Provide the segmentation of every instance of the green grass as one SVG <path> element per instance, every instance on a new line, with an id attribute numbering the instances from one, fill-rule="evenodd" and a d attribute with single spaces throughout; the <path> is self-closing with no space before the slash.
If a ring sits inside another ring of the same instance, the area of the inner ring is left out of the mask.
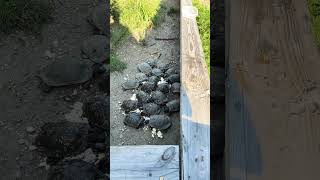
<path id="1" fill-rule="evenodd" d="M 38 32 L 42 24 L 46 22 L 50 19 L 51 8 L 48 4 L 35 0 L 0 0 L 0 31 L 7 33 L 14 32 L 12 31 L 19 30 L 33 32 Z"/>
<path id="2" fill-rule="evenodd" d="M 202 42 L 202 46 L 204 51 L 205 56 L 205 60 L 208 68 L 208 72 L 210 69 L 210 27 L 210 7 L 209 3 L 204 3 L 200 1 L 202 0 L 193 0 L 193 4 L 198 10 L 199 15 L 197 18 L 197 22 L 199 29 L 200 37 Z"/>
<path id="3" fill-rule="evenodd" d="M 111 36 L 110 41 L 111 39 L 112 48 L 115 49 L 120 45 L 123 39 L 129 35 L 127 28 L 124 27 L 118 24 L 114 24 L 111 28 Z"/>
<path id="4" fill-rule="evenodd" d="M 114 18 L 119 23 L 127 29 L 129 33 L 139 41 L 145 39 L 146 31 L 152 27 L 158 25 L 162 18 L 160 17 L 161 11 L 164 11 L 164 7 L 160 5 L 161 0 L 111 0 L 111 14 Z"/>
<path id="5" fill-rule="evenodd" d="M 143 42 L 145 37 L 148 30 L 159 25 L 163 20 L 167 10 L 167 8 L 161 5 L 161 0 L 111 0 L 110 5 L 110 13 L 114 21 L 111 25 L 111 53 L 110 66 L 112 72 L 117 71 L 123 71 L 126 67 L 126 63 L 120 60 L 116 53 L 117 49 L 124 39 L 130 35 L 134 37 L 138 42 Z"/>
<path id="6" fill-rule="evenodd" d="M 308 4 L 310 13 L 312 19 L 313 31 L 315 38 L 315 42 L 319 48 L 320 46 L 320 0 L 308 0 Z"/>
<path id="7" fill-rule="evenodd" d="M 125 70 L 127 66 L 126 63 L 122 62 L 115 54 L 112 54 L 110 58 L 110 70 L 111 72 L 120 71 L 120 72 L 124 70 L 124 68 Z"/>

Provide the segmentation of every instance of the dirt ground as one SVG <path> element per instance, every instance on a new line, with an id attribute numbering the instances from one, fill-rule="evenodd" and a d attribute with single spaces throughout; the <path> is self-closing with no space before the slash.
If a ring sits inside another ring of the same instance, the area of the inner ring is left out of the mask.
<path id="1" fill-rule="evenodd" d="M 34 36 L 19 32 L 8 35 L 0 34 L 0 145 L 0 169 L 1 179 L 8 180 L 18 179 L 29 180 L 41 180 L 46 179 L 47 173 L 46 169 L 43 165 L 44 160 L 37 151 L 36 147 L 32 145 L 34 139 L 39 129 L 44 123 L 64 120 L 66 114 L 72 110 L 74 104 L 78 105 L 86 97 L 94 96 L 98 92 L 95 83 L 88 90 L 78 86 L 55 89 L 49 93 L 44 93 L 38 88 L 39 82 L 36 76 L 38 70 L 52 61 L 66 55 L 80 57 L 80 53 L 79 46 L 83 40 L 93 34 L 93 30 L 86 20 L 88 13 L 92 7 L 104 1 L 78 0 L 70 0 L 64 1 L 60 4 L 56 0 L 56 5 L 53 15 L 53 21 L 43 27 L 40 36 Z M 34 128 L 35 132 L 30 131 Z"/>
<path id="2" fill-rule="evenodd" d="M 136 73 L 138 73 L 137 66 L 140 63 L 144 62 L 148 59 L 156 56 L 160 53 L 161 55 L 159 59 L 160 61 L 169 62 L 179 65 L 180 56 L 179 47 L 180 49 L 179 33 L 180 29 L 179 20 L 179 14 L 174 14 L 172 15 L 166 15 L 164 22 L 161 23 L 160 26 L 152 30 L 148 35 L 146 39 L 146 46 L 139 45 L 133 38 L 127 39 L 117 50 L 117 54 L 121 60 L 127 63 L 127 68 L 122 73 L 116 72 L 111 74 L 110 101 L 111 99 L 111 116 L 110 145 L 132 145 L 165 144 L 178 144 L 180 139 L 179 118 L 179 113 L 175 113 L 171 117 L 173 121 L 173 126 L 169 128 L 166 132 L 163 132 L 163 138 L 153 137 L 151 135 L 151 129 L 142 128 L 136 129 L 123 125 L 123 120 L 125 116 L 120 108 L 119 102 L 129 99 L 133 93 L 132 91 L 123 91 L 121 86 L 124 81 L 125 83 L 125 78 L 133 79 Z M 170 0 L 168 1 L 162 1 L 164 6 L 179 8 L 179 0 Z M 155 40 L 155 38 L 179 38 L 175 40 L 162 41 Z"/>

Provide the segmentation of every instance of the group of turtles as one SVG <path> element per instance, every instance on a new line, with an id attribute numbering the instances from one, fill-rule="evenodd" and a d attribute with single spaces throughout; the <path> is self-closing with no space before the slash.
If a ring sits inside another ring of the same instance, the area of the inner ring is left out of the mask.
<path id="1" fill-rule="evenodd" d="M 41 127 L 40 131 L 35 140 L 35 142 L 40 152 L 46 156 L 46 163 L 52 166 L 49 171 L 48 180 L 62 180 L 77 179 L 81 180 L 92 179 L 99 179 L 104 180 L 108 179 L 107 175 L 108 155 L 107 146 L 109 139 L 106 133 L 109 128 L 109 113 L 110 109 L 109 96 L 105 94 L 89 98 L 85 101 L 82 108 L 83 112 L 82 116 L 88 118 L 88 123 L 84 122 L 71 122 L 67 121 L 57 122 L 50 122 L 45 124 Z M 81 46 L 81 55 L 79 58 L 71 57 L 64 57 L 53 62 L 40 70 L 39 76 L 41 80 L 41 89 L 47 92 L 54 87 L 74 85 L 79 84 L 83 84 L 91 80 L 97 73 L 101 75 L 99 84 L 100 90 L 107 92 L 109 84 L 108 78 L 109 78 L 108 68 L 105 64 L 109 53 L 107 31 L 109 24 L 106 18 L 107 9 L 107 4 L 101 4 L 94 8 L 88 17 L 88 21 L 98 32 L 85 40 Z M 82 154 L 88 149 L 92 150 L 96 157 L 93 164 L 81 159 L 67 159 Z M 107 154 L 102 158 L 97 158 L 99 154 Z"/>
<path id="2" fill-rule="evenodd" d="M 109 139 L 106 135 L 106 131 L 109 127 L 109 110 L 110 108 L 109 97 L 105 95 L 101 95 L 89 98 L 88 98 L 84 104 L 83 109 L 83 116 L 87 118 L 89 123 L 73 122 L 66 121 L 58 122 L 49 122 L 42 126 L 40 131 L 35 140 L 35 143 L 40 151 L 46 156 L 46 164 L 53 165 L 49 172 L 49 179 L 58 180 L 67 180 L 68 178 L 64 177 L 76 172 L 77 167 L 72 167 L 79 164 L 78 171 L 83 170 L 86 172 L 81 172 L 83 177 L 81 177 L 77 174 L 73 174 L 78 178 L 74 179 L 95 179 L 98 177 L 101 179 L 106 180 L 107 167 L 105 166 L 108 162 L 108 155 L 105 155 L 102 159 L 96 158 L 93 159 L 94 163 L 79 159 L 73 159 L 71 158 L 82 154 L 89 149 L 93 152 L 95 157 L 99 154 L 107 154 L 107 146 Z M 87 170 L 83 167 L 89 168 Z"/>
<path id="3" fill-rule="evenodd" d="M 84 83 L 90 80 L 94 75 L 98 73 L 100 74 L 105 73 L 107 74 L 108 68 L 106 61 L 108 56 L 109 50 L 109 43 L 107 31 L 109 24 L 107 20 L 106 4 L 98 6 L 94 8 L 88 17 L 88 21 L 98 32 L 84 40 L 81 46 L 81 55 L 78 57 L 66 56 L 54 61 L 45 67 L 41 69 L 39 75 L 41 81 L 40 88 L 46 92 L 50 91 L 54 87 L 65 86 Z M 101 82 L 103 87 L 103 82 L 103 78 Z M 101 76 L 106 78 L 108 76 Z"/>
<path id="4" fill-rule="evenodd" d="M 180 111 L 180 102 L 179 98 L 180 90 L 180 75 L 179 68 L 168 63 L 165 63 L 157 59 L 150 59 L 138 65 L 138 72 L 133 79 L 127 79 L 122 85 L 123 90 L 133 90 L 134 93 L 131 98 L 122 102 L 121 107 L 125 113 L 124 124 L 136 128 L 142 127 L 142 126 L 147 124 L 151 127 L 160 130 L 166 130 L 172 125 L 172 121 L 169 115 Z"/>

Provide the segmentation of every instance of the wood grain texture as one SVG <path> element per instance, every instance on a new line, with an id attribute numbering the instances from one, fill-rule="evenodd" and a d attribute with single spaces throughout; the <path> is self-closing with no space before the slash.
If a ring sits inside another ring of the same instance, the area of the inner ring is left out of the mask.
<path id="1" fill-rule="evenodd" d="M 296 0 L 244 0 L 232 1 L 228 0 L 227 6 L 229 22 L 226 30 L 227 36 L 228 67 L 226 101 L 227 109 L 226 160 L 226 176 L 228 180 L 317 180 L 320 176 L 320 92 L 320 56 L 315 44 L 311 29 L 310 19 L 307 9 L 306 1 Z"/>
<path id="2" fill-rule="evenodd" d="M 160 180 L 161 177 L 164 180 L 179 180 L 179 146 L 175 145 L 144 145 L 142 146 L 111 146 L 110 151 L 110 176 L 111 180 Z"/>
<path id="3" fill-rule="evenodd" d="M 181 23 L 180 21 L 181 31 L 181 91 L 181 139 L 182 159 L 181 166 L 182 178 L 185 180 L 210 180 L 210 83 L 207 68 L 205 64 L 203 50 L 202 48 L 197 24 L 195 19 L 189 19 L 183 16 L 181 11 Z M 183 11 L 184 7 L 192 5 L 191 0 L 181 0 L 181 10 Z"/>

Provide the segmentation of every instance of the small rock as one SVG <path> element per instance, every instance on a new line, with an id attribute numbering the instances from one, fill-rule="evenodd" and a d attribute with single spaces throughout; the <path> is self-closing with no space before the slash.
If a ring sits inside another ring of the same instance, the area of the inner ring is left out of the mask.
<path id="1" fill-rule="evenodd" d="M 48 50 L 46 50 L 45 53 L 45 57 L 49 58 L 50 59 L 54 58 L 55 56 L 56 55 Z"/>
<path id="2" fill-rule="evenodd" d="M 71 98 L 67 96 L 66 95 L 63 99 L 67 102 L 71 102 Z"/>
<path id="3" fill-rule="evenodd" d="M 50 169 L 50 165 L 47 164 L 45 160 L 44 162 L 39 163 L 39 167 L 45 167 L 46 170 L 49 170 Z"/>
<path id="4" fill-rule="evenodd" d="M 26 127 L 27 134 L 28 133 L 30 133 L 31 134 L 35 132 L 35 128 L 31 126 L 30 126 Z"/>
<path id="5" fill-rule="evenodd" d="M 30 145 L 28 149 L 31 151 L 36 150 L 38 148 L 35 146 L 31 145 L 31 147 Z"/>
<path id="6" fill-rule="evenodd" d="M 58 46 L 58 40 L 54 40 L 53 43 L 53 45 L 56 49 Z"/>
<path id="7" fill-rule="evenodd" d="M 18 142 L 19 145 L 21 145 L 25 144 L 25 140 L 23 139 L 19 139 Z"/>

